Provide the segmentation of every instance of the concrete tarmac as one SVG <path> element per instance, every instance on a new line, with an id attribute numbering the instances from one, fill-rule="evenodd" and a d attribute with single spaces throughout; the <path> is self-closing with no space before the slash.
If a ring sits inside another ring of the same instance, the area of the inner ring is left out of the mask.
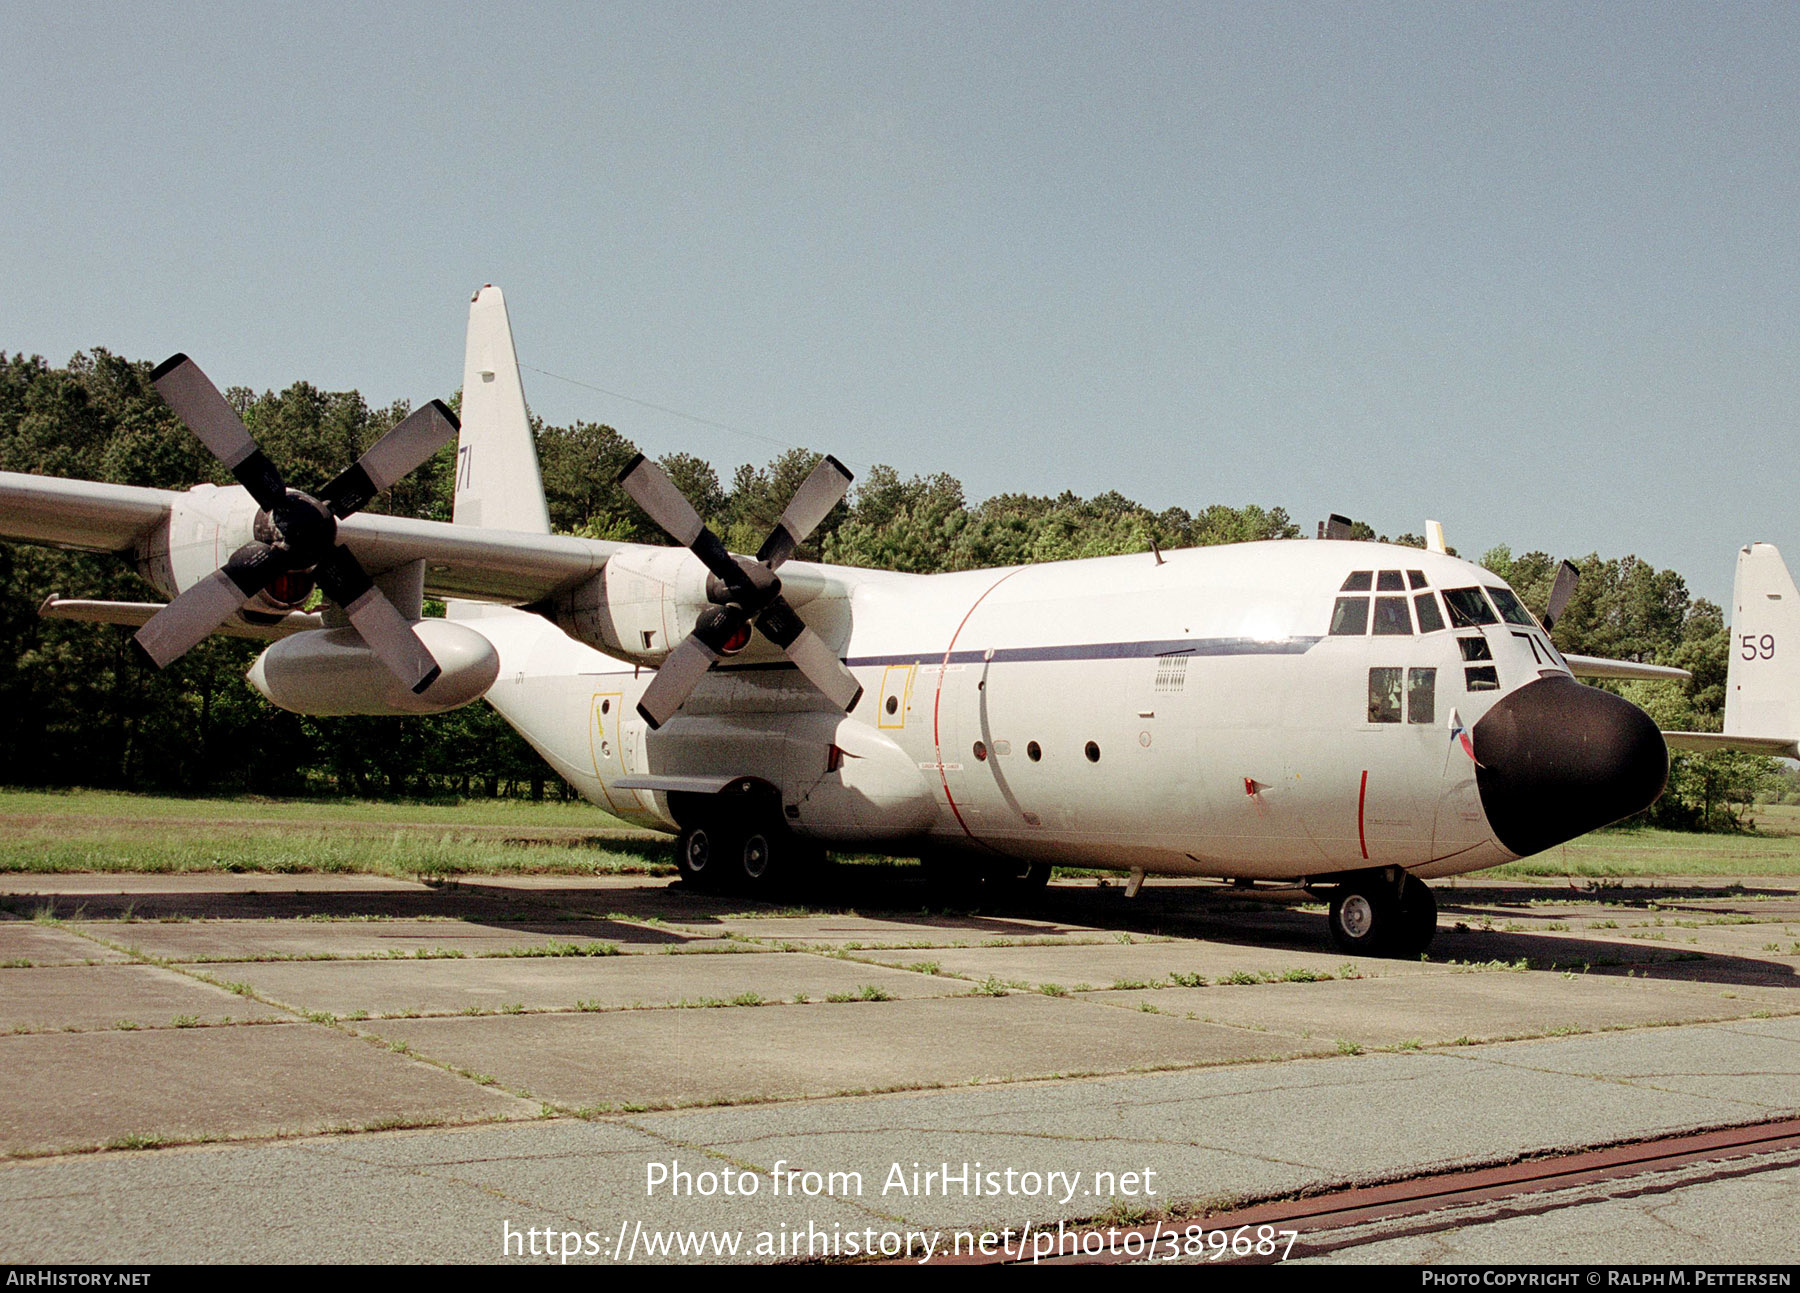
<path id="1" fill-rule="evenodd" d="M 1193 884 L 1152 882 L 1131 902 L 1114 886 L 1063 882 L 1014 912 L 934 913 L 904 868 L 851 868 L 826 879 L 818 906 L 772 908 L 654 878 L 532 877 L 427 885 L 371 876 L 0 876 L 0 1261 L 543 1261 L 569 1243 L 583 1262 L 861 1257 L 870 1246 L 974 1243 L 982 1230 L 1164 1216 L 1182 1224 L 1256 1199 L 1800 1113 L 1800 883 L 1726 880 L 1601 889 L 1472 881 L 1440 885 L 1440 938 L 1424 962 L 1351 960 L 1331 949 L 1320 914 Z M 1716 1174 L 1594 1186 L 1528 1215 L 1473 1211 L 1449 1224 L 1301 1236 L 1296 1261 L 1791 1261 L 1792 1214 L 1759 1202 L 1792 1192 L 1793 1155 Z"/>

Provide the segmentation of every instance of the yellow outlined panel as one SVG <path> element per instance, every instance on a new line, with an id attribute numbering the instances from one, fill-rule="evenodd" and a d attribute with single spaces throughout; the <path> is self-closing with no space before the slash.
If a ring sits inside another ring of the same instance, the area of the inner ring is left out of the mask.
<path id="1" fill-rule="evenodd" d="M 910 694 L 916 669 L 916 665 L 891 665 L 885 667 L 881 687 L 878 711 L 878 727 L 884 729 L 900 729 L 905 727 L 910 698 Z"/>
<path id="2" fill-rule="evenodd" d="M 620 712 L 622 692 L 594 693 L 590 702 L 589 738 L 592 767 L 610 807 L 616 811 L 620 808 L 607 786 L 608 779 L 624 775 L 626 770 L 620 738 Z"/>

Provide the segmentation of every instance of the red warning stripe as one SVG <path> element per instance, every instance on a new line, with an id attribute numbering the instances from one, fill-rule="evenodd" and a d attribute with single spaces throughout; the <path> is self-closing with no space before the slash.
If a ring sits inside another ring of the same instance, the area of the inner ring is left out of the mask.
<path id="1" fill-rule="evenodd" d="M 1364 769 L 1361 775 L 1361 784 L 1359 792 L 1358 815 L 1358 822 L 1359 844 L 1362 856 L 1366 861 L 1369 857 L 1364 830 L 1364 814 L 1368 777 L 1368 770 Z"/>

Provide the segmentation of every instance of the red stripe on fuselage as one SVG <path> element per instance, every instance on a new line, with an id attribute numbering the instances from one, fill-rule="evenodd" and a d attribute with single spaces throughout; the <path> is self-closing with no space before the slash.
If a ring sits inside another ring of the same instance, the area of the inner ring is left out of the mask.
<path id="1" fill-rule="evenodd" d="M 1368 777 L 1368 770 L 1364 769 L 1361 775 L 1361 784 L 1359 792 L 1358 819 L 1359 844 L 1362 856 L 1366 861 L 1369 857 L 1364 830 L 1364 814 Z"/>

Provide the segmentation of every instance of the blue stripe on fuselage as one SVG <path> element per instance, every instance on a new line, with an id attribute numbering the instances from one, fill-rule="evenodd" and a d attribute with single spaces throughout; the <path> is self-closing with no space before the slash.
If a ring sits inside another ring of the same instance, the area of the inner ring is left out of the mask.
<path id="1" fill-rule="evenodd" d="M 1182 639 L 1134 642 L 1077 644 L 1061 646 L 1001 648 L 952 651 L 947 657 L 942 653 L 912 653 L 844 658 L 849 668 L 917 665 L 925 667 L 944 664 L 1038 662 L 1125 659 L 1283 655 L 1302 655 L 1323 639 L 1319 635 L 1272 640 L 1242 638 Z M 714 665 L 714 672 L 728 672 L 794 668 L 790 662 L 784 661 Z"/>

